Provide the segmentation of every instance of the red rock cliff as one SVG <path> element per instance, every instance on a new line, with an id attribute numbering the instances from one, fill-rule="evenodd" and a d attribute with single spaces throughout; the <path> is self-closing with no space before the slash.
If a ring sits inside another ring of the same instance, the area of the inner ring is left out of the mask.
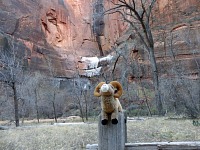
<path id="1" fill-rule="evenodd" d="M 1 47 L 5 46 L 5 39 L 16 43 L 16 48 L 19 52 L 29 67 L 33 70 L 40 70 L 48 73 L 50 67 L 52 67 L 54 71 L 54 76 L 68 77 L 70 78 L 76 75 L 78 70 L 85 70 L 85 64 L 80 61 L 82 56 L 97 56 L 109 54 L 116 41 L 127 31 L 127 24 L 121 21 L 118 14 L 113 14 L 102 16 L 101 12 L 112 7 L 112 3 L 104 0 L 54 0 L 50 1 L 44 0 L 0 0 L 0 33 Z M 175 39 L 176 46 L 181 48 L 176 50 L 176 58 L 190 58 L 194 52 L 198 53 L 195 57 L 199 58 L 199 21 L 200 0 L 158 0 L 158 1 L 154 9 L 155 18 L 153 31 L 155 36 L 156 55 L 159 60 L 166 59 L 171 55 L 169 44 L 164 43 L 171 40 L 160 40 L 162 37 L 168 39 L 177 34 L 182 34 L 181 38 Z M 147 61 L 147 54 L 142 56 Z M 193 34 L 186 34 L 189 32 Z M 188 48 L 188 42 L 190 45 Z"/>

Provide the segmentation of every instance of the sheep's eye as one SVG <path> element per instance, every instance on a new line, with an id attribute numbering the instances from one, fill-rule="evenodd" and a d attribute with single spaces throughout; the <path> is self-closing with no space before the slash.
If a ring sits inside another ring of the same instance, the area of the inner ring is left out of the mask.
<path id="1" fill-rule="evenodd" d="M 118 93 L 117 92 L 117 90 L 115 88 L 114 94 Z"/>

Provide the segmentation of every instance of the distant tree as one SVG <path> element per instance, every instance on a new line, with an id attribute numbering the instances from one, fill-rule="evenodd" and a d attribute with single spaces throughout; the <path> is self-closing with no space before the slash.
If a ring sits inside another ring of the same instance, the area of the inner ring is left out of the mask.
<path id="1" fill-rule="evenodd" d="M 55 122 L 57 122 L 57 117 L 56 104 L 56 93 L 60 92 L 59 91 L 59 85 L 55 83 L 53 83 L 52 90 L 50 90 L 54 92 L 51 94 L 52 98 L 51 101 L 53 109 L 53 111 Z"/>
<path id="2" fill-rule="evenodd" d="M 200 71 L 200 65 L 197 60 L 197 56 L 198 54 L 195 47 L 196 43 L 192 43 L 195 42 L 191 40 L 192 34 L 191 28 L 188 26 L 184 28 L 183 27 L 182 31 L 170 31 L 169 37 L 166 41 L 168 48 L 169 46 L 169 50 L 171 53 L 172 57 L 171 61 L 173 62 L 173 66 L 170 67 L 173 69 L 173 73 L 176 78 L 172 84 L 171 85 L 170 92 L 174 94 L 176 96 L 173 96 L 174 102 L 174 107 L 176 112 L 179 109 L 180 112 L 180 104 L 178 107 L 178 103 L 180 103 L 185 107 L 186 113 L 189 117 L 195 118 L 199 117 L 200 113 L 200 107 L 199 94 L 196 96 L 195 92 L 199 93 L 199 90 L 194 90 L 193 87 L 197 88 L 195 89 L 200 89 L 199 84 L 195 85 L 194 84 L 193 82 L 200 83 L 200 80 L 198 76 Z M 183 48 L 187 48 L 189 54 L 192 49 L 192 53 L 191 55 L 194 62 L 193 70 L 196 70 L 196 74 L 195 71 L 189 78 L 189 76 L 186 69 L 177 57 L 178 57 L 179 50 L 182 50 Z M 178 44 L 178 43 L 182 43 L 183 44 Z"/>
<path id="3" fill-rule="evenodd" d="M 76 105 L 77 105 L 80 112 L 80 118 L 81 116 L 83 123 L 86 119 L 87 122 L 89 118 L 89 115 L 91 115 L 91 108 L 93 107 L 94 103 L 94 101 L 92 101 L 93 93 L 93 89 L 94 89 L 92 84 L 91 83 L 91 82 L 85 80 L 81 80 L 81 78 L 77 78 L 73 80 L 72 92 L 72 96 L 75 101 Z"/>
<path id="4" fill-rule="evenodd" d="M 38 100 L 38 93 L 37 88 L 34 89 L 35 97 L 35 102 L 36 114 L 38 123 L 39 123 L 39 119 L 40 119 L 39 113 Z"/>
<path id="5" fill-rule="evenodd" d="M 19 110 L 18 105 L 19 97 L 17 91 L 17 85 L 19 85 L 23 80 L 24 71 L 23 68 L 23 61 L 18 58 L 17 57 L 17 50 L 16 52 L 14 43 L 11 42 L 8 49 L 0 49 L 0 81 L 3 82 L 11 88 L 13 92 L 14 105 L 15 123 L 17 128 L 19 125 Z"/>
<path id="6" fill-rule="evenodd" d="M 26 112 L 27 113 L 23 114 L 29 117 L 35 116 L 35 112 L 36 113 L 36 117 L 39 124 L 40 118 L 39 110 L 40 96 L 40 88 L 41 84 L 44 79 L 44 76 L 37 72 L 35 72 L 28 76 L 25 76 L 24 81 L 21 85 L 21 92 L 20 90 L 21 97 L 22 97 L 26 100 L 25 103 L 24 108 Z"/>
<path id="7" fill-rule="evenodd" d="M 125 22 L 129 23 L 131 31 L 134 33 L 144 47 L 144 49 L 148 52 L 152 71 L 153 81 L 154 85 L 155 93 L 156 104 L 159 115 L 163 115 L 163 108 L 160 91 L 159 84 L 158 71 L 154 50 L 154 41 L 152 33 L 151 24 L 151 15 L 153 7 L 156 1 L 157 0 L 111 0 L 112 4 L 113 2 L 114 7 L 106 11 L 105 14 L 108 14 L 117 13 L 121 14 L 122 18 Z"/>
<path id="8" fill-rule="evenodd" d="M 83 101 L 84 97 L 83 99 L 84 93 L 83 88 L 80 79 L 76 80 L 75 81 L 74 79 L 73 84 L 72 92 L 74 96 L 74 98 L 78 103 L 78 107 L 80 112 L 80 116 L 81 116 L 83 122 L 85 122 L 84 115 L 84 103 Z"/>
<path id="9" fill-rule="evenodd" d="M 48 70 L 49 68 L 50 78 L 52 78 L 52 81 L 49 86 L 49 90 L 48 99 L 50 99 L 52 105 L 53 111 L 55 122 L 57 122 L 57 118 L 56 103 L 56 94 L 59 93 L 60 89 L 59 88 L 59 81 L 55 79 L 54 79 L 56 72 L 55 68 L 53 67 L 52 62 L 50 58 L 46 57 L 47 64 Z"/>

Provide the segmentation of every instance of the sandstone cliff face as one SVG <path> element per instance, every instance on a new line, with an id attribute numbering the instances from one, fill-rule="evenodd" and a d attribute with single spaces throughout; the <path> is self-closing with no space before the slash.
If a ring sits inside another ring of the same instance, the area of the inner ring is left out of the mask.
<path id="1" fill-rule="evenodd" d="M 119 25 L 117 25 L 117 21 L 112 21 L 116 18 L 116 14 L 111 18 L 104 18 L 101 14 L 104 9 L 104 1 L 82 0 L 55 0 L 51 1 L 41 0 L 0 0 L 0 13 L 1 23 L 0 21 L 1 38 L 6 38 L 7 41 L 16 43 L 20 47 L 15 47 L 16 51 L 20 50 L 22 46 L 24 53 L 21 57 L 27 62 L 28 67 L 34 70 L 38 70 L 48 72 L 50 67 L 52 67 L 54 71 L 54 76 L 58 76 L 71 78 L 77 74 L 78 70 L 81 70 L 80 73 L 85 69 L 80 67 L 85 64 L 78 64 L 82 56 L 100 56 L 100 50 L 107 54 L 119 35 Z M 111 7 L 109 2 L 105 3 L 106 7 Z"/>
<path id="2" fill-rule="evenodd" d="M 193 79 L 199 79 L 199 68 L 197 64 L 200 64 L 200 51 L 199 47 L 200 41 L 199 42 L 200 32 L 200 20 L 199 16 L 200 2 L 197 0 L 188 0 L 187 2 L 183 0 L 179 0 L 175 1 L 171 0 L 158 0 L 153 10 L 153 19 L 151 23 L 154 40 L 155 53 L 158 64 L 159 69 L 160 77 L 176 76 L 175 69 L 178 66 L 182 66 L 180 70 L 185 77 Z M 131 67 L 127 76 L 131 80 L 139 76 L 145 79 L 151 79 L 151 74 L 148 53 L 145 51 L 140 42 L 135 40 L 135 35 L 131 34 L 131 32 L 127 32 L 117 39 L 118 49 L 125 49 L 129 51 L 125 56 L 129 56 L 129 64 L 131 64 L 131 61 L 138 60 L 138 61 L 142 68 L 137 71 L 132 71 Z M 123 46 L 125 40 L 127 41 L 125 46 Z M 130 65 L 133 69 L 135 67 Z"/>
<path id="3" fill-rule="evenodd" d="M 1 22 L 0 28 L 1 30 L 1 37 L 4 37 L 9 43 L 13 43 L 19 46 L 15 46 L 15 51 L 23 51 L 23 53 L 20 57 L 26 61 L 26 63 L 31 69 L 36 70 L 48 71 L 48 64 L 53 61 L 50 65 L 57 69 L 56 72 L 60 75 L 65 74 L 64 69 L 65 71 L 65 67 L 61 63 L 62 61 L 59 54 L 51 44 L 52 43 L 48 42 L 48 37 L 42 29 L 42 12 L 48 5 L 43 4 L 42 1 L 30 1 L 32 0 L 25 1 L 19 0 L 15 1 L 10 0 L 10 1 L 3 0 L 0 5 L 1 11 L 0 10 Z M 59 36 L 57 33 L 55 36 Z"/>
<path id="4" fill-rule="evenodd" d="M 34 70 L 40 70 L 48 72 L 49 71 L 49 67 L 53 67 L 54 69 L 55 76 L 62 76 L 71 77 L 75 74 L 76 64 L 76 52 L 79 55 L 91 52 L 92 50 L 96 50 L 95 46 L 95 42 L 93 42 L 91 36 L 91 32 L 90 21 L 88 17 L 90 9 L 81 10 L 80 4 L 84 1 L 69 1 L 69 3 L 66 1 L 47 1 L 43 0 L 39 1 L 30 1 L 32 0 L 25 1 L 21 0 L 13 1 L 2 0 L 0 5 L 1 9 L 0 13 L 1 19 L 1 27 L 0 25 L 2 39 L 5 38 L 8 42 L 12 42 L 21 46 L 15 47 L 16 51 L 20 51 L 21 47 L 23 47 L 24 51 L 21 59 L 26 59 L 28 66 Z M 92 41 L 92 42 L 91 46 L 85 46 L 88 41 Z M 86 40 L 85 44 L 83 39 L 87 39 Z M 80 52 L 81 46 L 83 51 Z M 89 1 L 88 7 L 90 3 Z M 6 45 L 2 45 L 2 47 Z"/>
<path id="5" fill-rule="evenodd" d="M 1 0 L 0 11 L 1 20 L 0 25 L 1 35 L 1 39 L 14 42 L 17 46 L 15 48 L 23 53 L 22 57 L 26 60 L 28 66 L 33 69 L 48 71 L 50 67 L 54 68 L 55 76 L 62 76 L 71 77 L 75 75 L 77 70 L 85 70 L 85 64 L 81 61 L 81 57 L 86 56 L 99 56 L 101 48 L 105 56 L 109 54 L 116 41 L 127 31 L 128 25 L 120 20 L 119 14 L 112 14 L 104 16 L 100 15 L 103 11 L 112 7 L 112 3 L 101 0 L 100 1 L 94 0 L 56 0 L 52 1 L 38 0 L 25 0 Z M 181 0 L 172 1 L 168 0 L 161 0 L 155 5 L 154 14 L 154 29 L 156 53 L 157 58 L 170 58 L 171 54 L 169 41 L 173 38 L 174 47 L 177 59 L 193 57 L 194 51 L 199 57 L 199 4 L 198 0 L 188 0 L 186 3 Z M 181 47 L 181 49 L 176 49 L 176 47 Z M 144 58 L 148 56 L 140 56 Z M 6 45 L 1 44 L 2 47 Z"/>

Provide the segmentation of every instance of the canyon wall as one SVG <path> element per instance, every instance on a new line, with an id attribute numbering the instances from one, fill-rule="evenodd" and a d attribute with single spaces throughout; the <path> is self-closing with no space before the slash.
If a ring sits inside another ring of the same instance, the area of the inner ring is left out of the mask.
<path id="1" fill-rule="evenodd" d="M 144 50 L 139 41 L 135 40 L 135 35 L 129 30 L 129 26 L 117 13 L 104 15 L 101 13 L 113 7 L 113 2 L 105 0 L 0 0 L 0 50 L 4 50 L 13 49 L 17 55 L 23 62 L 24 67 L 32 72 L 37 71 L 56 78 L 60 78 L 71 79 L 79 77 L 90 77 L 98 75 L 96 80 L 110 80 L 114 79 L 122 82 L 123 86 L 127 87 L 133 83 L 138 82 L 139 77 L 146 86 L 152 89 L 152 79 L 148 53 Z M 157 59 L 160 81 L 162 90 L 165 91 L 165 87 L 166 83 L 173 83 L 178 76 L 183 87 L 187 84 L 192 86 L 194 98 L 198 100 L 199 92 L 200 48 L 200 4 L 199 0 L 158 0 L 156 3 L 152 13 L 153 17 L 151 21 L 152 28 L 155 45 L 155 54 Z M 162 99 L 170 99 L 166 93 L 162 93 L 164 98 Z M 182 83 L 186 79 L 191 83 L 186 82 Z M 103 76 L 103 78 L 99 78 L 98 74 Z M 167 89 L 172 89 L 170 85 Z"/>
<path id="2" fill-rule="evenodd" d="M 88 64 L 81 61 L 81 57 L 105 56 L 112 52 L 114 47 L 116 46 L 116 42 L 125 39 L 128 28 L 128 24 L 120 20 L 119 14 L 110 14 L 103 16 L 102 12 L 114 6 L 111 2 L 103 0 L 54 0 L 50 1 L 42 0 L 0 0 L 0 16 L 1 20 L 0 25 L 0 33 L 1 47 L 5 47 L 7 43 L 15 42 L 15 49 L 21 56 L 27 66 L 33 70 L 48 72 L 50 67 L 54 68 L 54 76 L 70 78 L 79 74 L 84 74 L 84 70 L 87 70 Z M 198 0 L 189 0 L 185 1 L 181 0 L 176 1 L 170 0 L 166 0 L 162 1 L 158 1 L 155 6 L 153 15 L 154 15 L 153 29 L 155 41 L 156 55 L 159 61 L 166 60 L 171 56 L 170 45 L 169 41 L 173 38 L 174 45 L 173 49 L 177 59 L 189 59 L 194 56 L 199 58 L 199 9 L 200 5 Z M 144 55 L 140 57 L 147 60 L 148 55 Z M 185 63 L 188 65 L 193 65 L 190 63 Z M 134 48 L 137 49 L 137 44 Z"/>
<path id="3" fill-rule="evenodd" d="M 53 68 L 53 74 L 57 77 L 62 77 L 71 78 L 79 74 L 84 74 L 85 64 L 80 61 L 83 56 L 100 56 L 106 55 L 110 52 L 111 46 L 113 46 L 115 41 L 119 36 L 119 25 L 117 25 L 118 21 L 116 21 L 116 15 L 112 15 L 112 19 L 108 16 L 104 18 L 102 12 L 105 10 L 103 1 L 85 0 L 54 0 L 50 1 L 42 0 L 0 0 L 0 33 L 1 47 L 5 47 L 7 43 L 14 43 L 15 47 L 15 51 L 20 51 L 18 53 L 24 61 L 29 69 L 48 73 L 50 67 Z M 109 1 L 104 5 L 111 7 Z M 104 54 L 100 54 L 102 50 Z"/>

